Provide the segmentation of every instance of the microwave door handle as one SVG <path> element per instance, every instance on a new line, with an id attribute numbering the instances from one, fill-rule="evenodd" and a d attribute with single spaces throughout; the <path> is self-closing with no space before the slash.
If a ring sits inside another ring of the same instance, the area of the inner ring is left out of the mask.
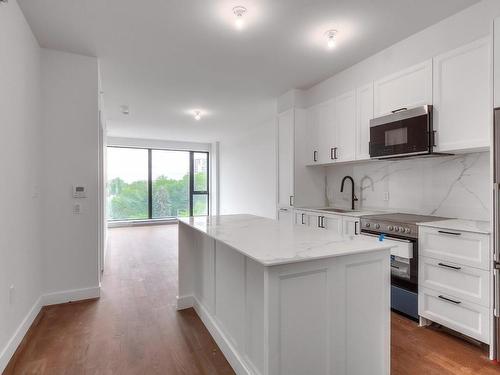
<path id="1" fill-rule="evenodd" d="M 403 107 L 392 111 L 390 112 L 394 114 L 399 112 L 408 110 L 408 108 L 407 107 Z"/>

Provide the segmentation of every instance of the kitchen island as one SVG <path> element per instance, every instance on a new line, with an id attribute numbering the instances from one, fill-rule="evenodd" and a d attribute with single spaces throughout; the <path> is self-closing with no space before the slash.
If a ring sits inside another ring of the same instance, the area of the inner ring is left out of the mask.
<path id="1" fill-rule="evenodd" d="M 269 375 L 282 374 L 390 374 L 390 245 L 355 237 L 348 237 L 312 228 L 306 228 L 251 215 L 225 215 L 179 219 L 179 289 L 177 309 L 194 308 L 227 358 L 236 373 Z"/>

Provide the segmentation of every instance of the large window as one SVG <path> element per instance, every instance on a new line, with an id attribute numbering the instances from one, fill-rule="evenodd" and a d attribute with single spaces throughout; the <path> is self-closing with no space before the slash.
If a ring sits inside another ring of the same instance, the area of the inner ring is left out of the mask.
<path id="1" fill-rule="evenodd" d="M 136 148 L 108 147 L 108 220 L 115 220 L 154 219 L 191 216 L 208 215 L 209 209 L 209 172 L 208 152 L 202 152 L 147 149 Z"/>

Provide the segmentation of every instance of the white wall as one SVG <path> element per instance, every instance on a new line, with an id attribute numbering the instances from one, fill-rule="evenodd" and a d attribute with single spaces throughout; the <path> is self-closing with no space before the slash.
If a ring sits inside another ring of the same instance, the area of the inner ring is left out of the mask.
<path id="1" fill-rule="evenodd" d="M 30 323 L 22 325 L 24 319 L 36 304 L 42 292 L 42 248 L 40 238 L 40 201 L 37 191 L 40 184 L 40 147 L 39 140 L 41 127 L 39 98 L 40 92 L 40 74 L 39 69 L 40 53 L 38 45 L 16 2 L 12 1 L 7 4 L 0 4 L 0 126 L 1 130 L 0 143 L 0 217 L 0 373 L 2 371 Z M 15 286 L 12 303 L 9 303 L 8 289 L 11 284 Z M 36 308 L 32 315 L 37 313 Z"/>
<path id="2" fill-rule="evenodd" d="M 436 55 L 450 50 L 490 34 L 493 19 L 500 15 L 500 0 L 485 0 L 397 43 L 338 74 L 314 86 L 306 92 L 304 100 L 307 106 L 311 106 L 397 71 L 407 67 L 431 58 Z"/>
<path id="3" fill-rule="evenodd" d="M 42 97 L 44 128 L 43 139 L 43 160 L 44 164 L 43 192 L 44 200 L 43 235 L 45 251 L 45 289 L 47 293 L 83 289 L 83 295 L 87 287 L 91 296 L 99 286 L 98 275 L 98 170 L 99 135 L 98 116 L 98 68 L 97 59 L 78 55 L 43 49 L 41 55 Z M 87 189 L 87 198 L 75 200 L 71 194 L 73 184 L 84 184 Z M 71 213 L 74 201 L 82 204 L 82 212 L 79 216 Z M 63 302 L 64 298 L 55 296 L 53 302 Z"/>
<path id="4" fill-rule="evenodd" d="M 255 127 L 247 133 L 222 139 L 219 146 L 220 158 L 219 163 L 220 195 L 220 214 L 246 213 L 273 218 L 276 216 L 276 160 L 275 121 L 270 121 Z"/>

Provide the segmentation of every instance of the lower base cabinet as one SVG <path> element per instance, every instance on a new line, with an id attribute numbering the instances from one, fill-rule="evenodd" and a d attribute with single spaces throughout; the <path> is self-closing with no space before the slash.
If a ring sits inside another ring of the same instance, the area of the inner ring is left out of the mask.
<path id="1" fill-rule="evenodd" d="M 419 315 L 424 318 L 440 324 L 484 343 L 489 344 L 490 328 L 490 318 L 489 309 L 483 306 L 458 299 L 448 294 L 444 294 L 435 290 L 426 288 L 419 288 Z"/>
<path id="2" fill-rule="evenodd" d="M 490 291 L 491 279 L 491 272 L 489 268 L 490 238 L 489 234 L 462 231 L 446 228 L 434 228 L 422 226 L 419 229 L 419 287 L 418 310 L 422 326 L 435 322 L 453 330 L 487 344 L 491 342 L 491 323 L 492 311 Z"/>
<path id="3" fill-rule="evenodd" d="M 360 219 L 357 217 L 353 217 L 341 215 L 323 214 L 318 212 L 299 210 L 294 210 L 294 223 L 297 225 L 301 225 L 333 231 L 339 234 L 354 236 L 360 234 Z"/>

